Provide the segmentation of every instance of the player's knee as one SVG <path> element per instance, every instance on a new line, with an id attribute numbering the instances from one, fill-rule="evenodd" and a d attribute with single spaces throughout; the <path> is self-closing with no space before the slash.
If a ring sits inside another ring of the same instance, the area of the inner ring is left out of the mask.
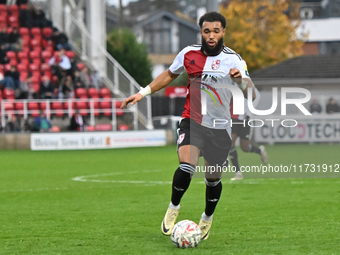
<path id="1" fill-rule="evenodd" d="M 195 166 L 189 163 L 185 162 L 180 162 L 179 169 L 185 172 L 190 174 L 191 177 L 195 172 Z"/>
<path id="2" fill-rule="evenodd" d="M 241 147 L 242 151 L 247 152 L 251 151 L 250 150 L 250 145 L 248 144 L 241 144 Z"/>
<path id="3" fill-rule="evenodd" d="M 218 185 L 221 181 L 221 179 L 219 178 L 205 178 L 206 185 L 210 187 L 214 187 Z"/>

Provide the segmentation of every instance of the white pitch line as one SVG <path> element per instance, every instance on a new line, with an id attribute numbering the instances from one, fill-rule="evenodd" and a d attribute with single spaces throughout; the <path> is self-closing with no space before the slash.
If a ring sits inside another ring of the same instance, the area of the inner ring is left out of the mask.
<path id="1" fill-rule="evenodd" d="M 66 187 L 62 188 L 43 188 L 29 189 L 25 189 L 9 190 L 0 190 L 0 193 L 11 192 L 27 192 L 42 191 L 60 190 L 66 190 L 69 188 L 65 188 Z"/>

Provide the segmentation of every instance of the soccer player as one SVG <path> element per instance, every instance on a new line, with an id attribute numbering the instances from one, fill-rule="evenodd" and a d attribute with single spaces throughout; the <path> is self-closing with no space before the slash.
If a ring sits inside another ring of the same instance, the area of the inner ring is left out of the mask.
<path id="1" fill-rule="evenodd" d="M 240 145 L 241 149 L 245 152 L 250 152 L 260 154 L 261 158 L 263 164 L 267 164 L 268 160 L 268 156 L 264 146 L 263 145 L 258 147 L 250 143 L 252 133 L 251 128 L 248 123 L 250 119 L 250 115 L 248 107 L 248 102 L 245 98 L 244 101 L 245 115 L 238 115 L 233 113 L 233 104 L 231 103 L 230 111 L 232 120 L 232 132 L 231 130 L 232 145 L 230 150 L 229 157 L 231 159 L 232 163 L 235 168 L 235 176 L 230 180 L 239 180 L 244 178 L 240 170 L 237 151 L 235 145 L 236 139 L 240 136 Z M 253 104 L 254 108 L 261 98 L 260 97 L 258 92 L 255 88 L 256 100 L 254 100 Z"/>
<path id="2" fill-rule="evenodd" d="M 122 102 L 122 109 L 128 104 L 134 105 L 145 96 L 164 88 L 184 71 L 188 73 L 189 80 L 187 97 L 179 127 L 178 150 L 179 166 L 173 176 L 171 201 L 161 225 L 162 234 L 170 235 L 179 213 L 181 199 L 188 188 L 201 155 L 205 158 L 205 167 L 220 167 L 225 164 L 231 145 L 230 113 L 229 105 L 232 94 L 231 90 L 236 90 L 240 93 L 243 101 L 243 96 L 247 96 L 248 88 L 251 93 L 250 97 L 255 98 L 254 87 L 245 69 L 244 62 L 241 57 L 232 50 L 223 45 L 223 38 L 225 34 L 226 20 L 220 13 L 210 12 L 203 15 L 199 21 L 202 44 L 198 45 L 187 46 L 177 55 L 169 69 L 160 74 L 147 86 Z M 205 210 L 202 215 L 199 224 L 203 240 L 208 239 L 215 209 L 220 197 L 222 189 L 221 172 L 206 171 L 205 175 L 206 189 Z M 224 84 L 230 84 L 229 88 L 220 86 Z"/>

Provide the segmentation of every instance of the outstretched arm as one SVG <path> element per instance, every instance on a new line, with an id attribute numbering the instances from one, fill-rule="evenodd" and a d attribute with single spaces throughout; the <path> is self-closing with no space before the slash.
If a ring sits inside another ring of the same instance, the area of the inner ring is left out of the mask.
<path id="1" fill-rule="evenodd" d="M 179 76 L 176 74 L 174 74 L 168 69 L 162 73 L 155 78 L 150 84 L 139 92 L 135 94 L 124 100 L 121 106 L 121 108 L 125 108 L 130 102 L 132 106 L 133 105 L 138 102 L 146 95 L 151 94 L 165 87 L 169 84 L 176 78 Z"/>

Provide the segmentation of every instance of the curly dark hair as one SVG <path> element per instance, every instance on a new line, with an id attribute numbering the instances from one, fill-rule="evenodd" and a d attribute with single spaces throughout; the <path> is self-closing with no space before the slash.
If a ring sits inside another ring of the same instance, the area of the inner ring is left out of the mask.
<path id="1" fill-rule="evenodd" d="M 202 28 L 203 22 L 207 21 L 208 22 L 213 22 L 217 21 L 221 22 L 222 27 L 225 28 L 227 23 L 227 22 L 224 16 L 217 12 L 207 12 L 209 13 L 205 13 L 204 15 L 200 17 L 199 21 L 198 25 L 199 23 L 200 28 Z"/>

